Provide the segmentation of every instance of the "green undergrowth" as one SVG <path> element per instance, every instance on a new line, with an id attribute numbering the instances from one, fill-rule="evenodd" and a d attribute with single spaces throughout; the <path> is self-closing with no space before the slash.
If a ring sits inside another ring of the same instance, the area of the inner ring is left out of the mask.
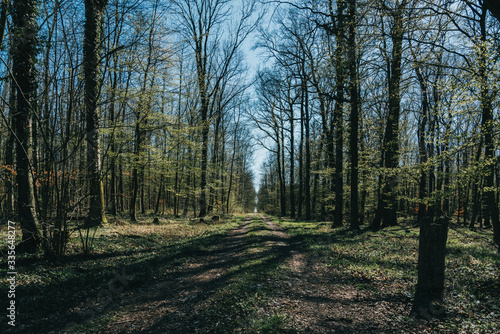
<path id="1" fill-rule="evenodd" d="M 500 258 L 492 242 L 492 230 L 486 230 L 475 232 L 454 225 L 449 231 L 447 246 L 444 300 L 446 304 L 446 317 L 440 321 L 433 320 L 416 323 L 414 319 L 408 317 L 413 299 L 417 277 L 418 244 L 419 228 L 411 226 L 398 226 L 383 229 L 377 232 L 372 232 L 365 227 L 358 231 L 351 231 L 345 227 L 331 228 L 328 222 L 299 222 L 292 220 L 275 218 L 274 221 L 278 223 L 297 241 L 302 245 L 303 249 L 337 273 L 337 280 L 351 284 L 360 290 L 369 290 L 374 297 L 396 302 L 402 302 L 408 304 L 408 314 L 398 316 L 391 320 L 420 326 L 418 332 L 461 333 L 500 333 L 500 327 Z"/>
<path id="2" fill-rule="evenodd" d="M 191 258 L 212 247 L 229 230 L 236 227 L 244 220 L 245 216 L 234 216 L 214 224 L 201 223 L 197 220 L 179 219 L 160 219 L 159 223 L 153 224 L 153 219 L 146 217 L 133 224 L 122 219 L 114 219 L 96 231 L 92 252 L 86 255 L 83 254 L 78 232 L 72 233 L 68 246 L 67 255 L 57 260 L 46 260 L 41 254 L 29 255 L 16 254 L 17 287 L 15 300 L 17 307 L 16 328 L 10 328 L 10 332 L 56 332 L 69 328 L 72 322 L 79 320 L 79 315 L 75 320 L 75 308 L 84 303 L 93 302 L 109 295 L 119 295 L 124 288 L 128 291 L 141 286 L 146 282 L 164 277 Z M 2 270 L 1 292 L 6 294 L 7 288 L 5 266 Z M 95 318 L 100 312 L 97 308 L 93 314 L 80 314 L 82 319 Z M 5 259 L 7 248 L 2 243 L 1 254 Z M 6 240 L 6 230 L 2 228 L 1 237 Z M 1 307 L 5 309 L 7 305 L 4 297 Z"/>

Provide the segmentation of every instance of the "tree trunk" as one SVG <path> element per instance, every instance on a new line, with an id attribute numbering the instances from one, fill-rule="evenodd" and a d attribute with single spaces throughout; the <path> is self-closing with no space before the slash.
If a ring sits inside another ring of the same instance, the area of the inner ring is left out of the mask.
<path id="1" fill-rule="evenodd" d="M 110 173 L 110 189 L 109 193 L 111 214 L 115 216 L 117 215 L 117 203 L 116 194 L 117 190 L 116 181 L 116 158 L 117 150 L 115 137 L 115 133 L 114 129 L 110 136 L 110 167 L 109 165 Z M 118 60 L 116 56 L 114 59 L 114 71 L 113 75 L 109 111 L 109 121 L 111 126 L 116 130 L 115 117 L 115 105 L 116 93 L 118 81 Z"/>
<path id="2" fill-rule="evenodd" d="M 333 224 L 335 226 L 342 226 L 343 222 L 343 130 L 344 86 L 345 82 L 344 63 L 345 28 L 344 25 L 344 1 L 337 1 L 337 25 L 336 42 L 335 59 L 336 87 L 335 87 L 337 98 L 335 102 L 333 121 L 334 122 L 335 144 L 335 169 L 333 181 L 335 186 L 335 206 Z"/>
<path id="3" fill-rule="evenodd" d="M 305 217 L 306 221 L 311 219 L 311 198 L 310 183 L 311 161 L 310 141 L 309 108 L 309 100 L 308 92 L 306 86 L 304 97 L 304 117 L 305 139 L 305 174 L 304 187 Z"/>
<path id="4" fill-rule="evenodd" d="M 350 131 L 350 153 L 351 163 L 350 196 L 351 200 L 350 229 L 359 229 L 359 202 L 358 189 L 359 177 L 358 168 L 359 162 L 358 141 L 359 121 L 358 88 L 358 84 L 356 46 L 356 0 L 349 0 L 349 10 L 348 45 L 350 84 Z"/>
<path id="5" fill-rule="evenodd" d="M 6 219 L 12 218 L 14 211 L 14 197 L 13 193 L 14 185 L 13 179 L 14 171 L 14 146 L 15 132 L 10 131 L 5 147 L 5 163 L 7 168 L 5 170 L 6 203 L 4 209 L 4 214 Z M 14 116 L 16 112 L 16 87 L 12 79 L 10 84 L 9 107 L 9 121 L 13 131 L 15 131 L 16 125 Z"/>
<path id="6" fill-rule="evenodd" d="M 295 161 L 294 150 L 294 136 L 295 138 L 294 131 L 294 114 L 293 105 L 291 102 L 289 106 L 290 110 L 290 120 L 289 118 L 290 126 L 290 187 L 289 191 L 290 195 L 290 216 L 292 219 L 295 218 L 295 180 L 294 176 L 295 171 L 294 166 Z"/>
<path id="7" fill-rule="evenodd" d="M 414 303 L 411 311 L 411 315 L 416 317 L 423 318 L 427 320 L 444 315 L 444 310 L 442 306 L 442 301 L 444 286 L 445 258 L 446 245 L 448 230 L 448 220 L 444 218 L 440 218 L 434 222 L 429 218 L 425 216 L 420 222 L 419 250 L 418 267 L 418 279 Z"/>
<path id="8" fill-rule="evenodd" d="M 31 163 L 32 157 L 32 115 L 35 111 L 36 105 L 36 70 L 35 66 L 37 50 L 37 11 L 38 1 L 32 0 L 17 0 L 13 2 L 14 8 L 13 14 L 14 32 L 13 48 L 12 52 L 13 58 L 13 73 L 17 88 L 16 96 L 17 100 L 14 117 L 15 121 L 15 130 L 18 142 L 16 146 L 17 168 L 18 198 L 17 206 L 22 232 L 22 250 L 32 253 L 36 252 L 40 243 L 40 237 L 37 225 L 38 224 L 35 203 L 33 179 L 33 172 Z"/>
<path id="9" fill-rule="evenodd" d="M 486 14 L 487 12 L 486 5 L 483 4 L 482 13 L 480 21 L 481 29 L 481 44 L 479 48 L 480 52 L 479 59 L 479 68 L 481 96 L 482 117 L 481 132 L 484 138 L 485 152 L 484 156 L 486 173 L 485 176 L 485 189 L 484 193 L 487 210 L 489 212 L 494 232 L 493 240 L 500 252 L 500 225 L 499 210 L 495 194 L 494 185 L 495 167 L 496 163 L 495 158 L 495 151 L 493 133 L 494 126 L 493 113 L 493 95 L 489 92 L 488 81 L 486 39 Z"/>
<path id="10" fill-rule="evenodd" d="M 107 0 L 85 0 L 85 19 L 83 54 L 85 90 L 86 126 L 87 156 L 87 168 L 89 187 L 89 210 L 85 223 L 86 227 L 97 226 L 106 221 L 104 210 L 104 202 L 103 185 L 101 177 L 100 144 L 100 135 L 99 131 L 100 123 L 100 113 L 97 105 L 100 93 L 99 47 L 101 43 L 101 29 Z"/>
<path id="11" fill-rule="evenodd" d="M 419 188 L 419 195 L 418 193 L 419 200 L 418 207 L 417 222 L 427 215 L 426 205 L 424 201 L 427 196 L 426 185 L 427 185 L 426 168 L 427 157 L 426 148 L 426 129 L 428 116 L 429 104 L 428 91 L 426 82 L 419 67 L 415 67 L 415 71 L 420 85 L 422 97 L 422 110 L 421 119 L 419 120 L 417 133 L 418 137 L 419 161 L 422 166 L 420 169 Z"/>
<path id="12" fill-rule="evenodd" d="M 304 98 L 302 98 L 300 109 L 301 113 L 300 122 L 300 132 L 299 155 L 299 187 L 298 191 L 297 210 L 297 218 L 302 218 L 303 198 L 303 162 L 304 140 L 304 102 Z M 305 92 L 302 92 L 302 97 L 304 96 Z"/>
<path id="13" fill-rule="evenodd" d="M 378 211 L 382 222 L 382 227 L 392 226 L 397 225 L 397 216 L 396 211 L 397 207 L 396 198 L 397 178 L 395 174 L 399 161 L 399 138 L 400 96 L 401 69 L 402 59 L 402 50 L 404 30 L 403 23 L 403 15 L 406 5 L 406 0 L 401 3 L 396 2 L 396 7 L 391 14 L 394 21 L 390 36 L 392 43 L 392 51 L 389 69 L 388 80 L 388 104 L 389 108 L 383 144 L 384 166 L 389 174 L 384 176 L 384 181 L 382 185 L 381 194 Z M 379 228 L 374 223 L 373 228 Z"/>

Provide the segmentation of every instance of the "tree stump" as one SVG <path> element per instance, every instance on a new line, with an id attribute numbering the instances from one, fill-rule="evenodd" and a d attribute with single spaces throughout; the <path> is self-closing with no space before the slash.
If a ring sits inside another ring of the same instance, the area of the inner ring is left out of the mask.
<path id="1" fill-rule="evenodd" d="M 448 220 L 444 218 L 439 218 L 434 222 L 428 217 L 423 217 L 420 222 L 419 250 L 418 265 L 418 280 L 416 290 L 415 298 L 411 312 L 411 316 L 428 320 L 444 316 L 445 311 L 442 300 L 444 287 L 445 255 L 448 230 Z"/>

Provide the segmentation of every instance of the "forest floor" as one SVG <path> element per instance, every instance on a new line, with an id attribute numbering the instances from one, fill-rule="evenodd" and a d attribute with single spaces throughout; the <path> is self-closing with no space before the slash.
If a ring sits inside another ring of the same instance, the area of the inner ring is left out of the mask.
<path id="1" fill-rule="evenodd" d="M 490 242 L 491 231 L 472 232 L 458 227 L 449 231 L 445 301 L 447 310 L 445 319 L 414 320 L 409 315 L 416 279 L 418 228 L 403 225 L 374 233 L 367 230 L 352 232 L 345 228 L 331 229 L 326 222 L 297 222 L 293 220 L 270 219 L 259 214 L 234 217 L 223 222 L 211 224 L 161 220 L 159 225 L 149 223 L 131 224 L 118 220 L 97 232 L 93 254 L 85 257 L 77 252 L 77 243 L 70 244 L 69 255 L 63 260 L 51 262 L 28 256 L 18 259 L 17 326 L 7 332 L 45 333 L 375 333 L 500 333 L 500 268 L 499 257 Z"/>

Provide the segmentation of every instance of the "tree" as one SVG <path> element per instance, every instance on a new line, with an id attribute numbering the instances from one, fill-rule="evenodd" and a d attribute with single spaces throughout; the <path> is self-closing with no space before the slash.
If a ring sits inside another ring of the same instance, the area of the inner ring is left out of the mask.
<path id="1" fill-rule="evenodd" d="M 356 0 L 349 0 L 348 5 L 348 15 L 349 19 L 348 26 L 348 39 L 347 43 L 348 47 L 349 89 L 350 91 L 350 135 L 349 139 L 350 145 L 350 150 L 349 150 L 351 162 L 350 169 L 350 186 L 351 196 L 350 229 L 357 229 L 359 226 L 359 210 L 358 185 L 359 179 L 358 175 L 359 161 L 358 132 L 359 128 L 358 74 L 357 67 L 356 39 L 357 17 Z"/>
<path id="2" fill-rule="evenodd" d="M 85 0 L 85 29 L 83 49 L 84 53 L 83 59 L 84 69 L 85 91 L 86 130 L 87 152 L 87 164 L 89 199 L 89 210 L 85 223 L 87 227 L 96 226 L 106 221 L 104 210 L 104 198 L 101 171 L 100 144 L 100 112 L 97 105 L 99 100 L 100 90 L 99 50 L 101 43 L 101 30 L 105 9 L 107 4 L 107 0 Z"/>
<path id="3" fill-rule="evenodd" d="M 400 89 L 403 46 L 403 39 L 405 31 L 404 22 L 405 11 L 408 4 L 408 0 L 397 1 L 394 2 L 394 8 L 390 8 L 385 2 L 380 2 L 381 7 L 392 17 L 392 26 L 390 35 L 392 46 L 391 57 L 387 60 L 388 80 L 388 111 L 383 142 L 383 155 L 384 167 L 388 174 L 384 176 L 381 192 L 376 215 L 372 222 L 372 229 L 379 229 L 383 220 L 382 227 L 397 225 L 396 202 L 396 192 L 397 179 L 395 172 L 399 162 L 399 126 L 401 95 Z"/>
<path id="4" fill-rule="evenodd" d="M 36 252 L 40 244 L 40 237 L 37 225 L 38 224 L 34 193 L 32 158 L 32 118 L 36 111 L 36 61 L 38 40 L 37 35 L 38 28 L 37 23 L 38 1 L 34 0 L 14 0 L 13 5 L 13 14 L 14 34 L 12 47 L 13 69 L 13 83 L 16 87 L 16 104 L 14 116 L 15 121 L 17 166 L 18 204 L 18 213 L 22 230 L 22 244 L 25 251 L 32 253 Z"/>

